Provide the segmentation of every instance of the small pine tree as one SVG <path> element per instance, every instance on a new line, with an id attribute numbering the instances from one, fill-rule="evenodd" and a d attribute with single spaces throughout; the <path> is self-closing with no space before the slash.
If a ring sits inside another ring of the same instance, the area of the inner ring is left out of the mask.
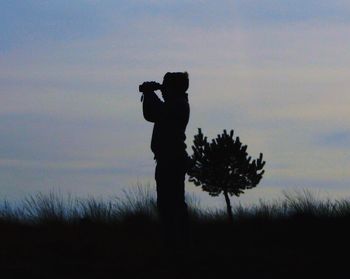
<path id="1" fill-rule="evenodd" d="M 193 155 L 191 156 L 192 166 L 188 172 L 189 176 L 189 181 L 192 182 L 197 186 L 201 185 L 203 190 L 208 192 L 212 196 L 217 196 L 222 192 L 225 198 L 229 220 L 233 222 L 233 216 L 231 204 L 229 196 L 238 196 L 248 189 L 255 187 L 260 181 L 264 173 L 263 168 L 265 164 L 262 152 L 258 158 L 252 161 L 247 152 L 247 145 L 243 145 L 240 141 L 239 137 L 233 138 L 234 131 L 232 129 L 228 135 L 225 129 L 223 134 L 219 135 L 209 143 L 202 133 L 201 129 L 198 129 L 198 134 L 194 136 Z"/>

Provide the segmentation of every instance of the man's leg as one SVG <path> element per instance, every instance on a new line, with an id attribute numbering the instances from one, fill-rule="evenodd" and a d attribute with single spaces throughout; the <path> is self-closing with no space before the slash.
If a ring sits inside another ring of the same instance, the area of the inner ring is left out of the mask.
<path id="1" fill-rule="evenodd" d="M 181 169 L 175 174 L 174 181 L 174 198 L 173 202 L 174 202 L 172 209 L 174 210 L 173 215 L 174 213 L 175 224 L 177 233 L 176 234 L 179 247 L 187 247 L 189 243 L 189 229 L 188 212 L 187 205 L 185 201 L 185 174 Z"/>
<path id="2" fill-rule="evenodd" d="M 174 245 L 188 245 L 188 219 L 187 206 L 185 202 L 185 171 L 181 161 L 176 161 L 170 162 L 158 162 L 156 169 L 157 195 L 157 203 L 159 215 L 165 238 Z"/>
<path id="3" fill-rule="evenodd" d="M 167 247 L 174 243 L 173 238 L 174 240 L 173 219 L 171 209 L 171 205 L 169 202 L 171 194 L 169 190 L 169 175 L 168 169 L 166 164 L 158 161 L 157 163 L 155 175 L 156 182 L 157 198 L 157 206 L 158 214 L 160 222 L 162 236 L 164 245 Z"/>

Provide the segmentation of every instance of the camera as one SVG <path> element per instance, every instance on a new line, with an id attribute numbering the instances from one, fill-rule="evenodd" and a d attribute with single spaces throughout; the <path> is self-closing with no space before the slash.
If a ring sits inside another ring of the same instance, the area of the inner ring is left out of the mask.
<path id="1" fill-rule="evenodd" d="M 139 86 L 139 92 L 145 93 L 150 92 L 152 92 L 156 90 L 160 90 L 162 88 L 162 84 L 158 83 L 154 81 L 150 81 L 152 82 L 145 82 L 140 85 Z"/>

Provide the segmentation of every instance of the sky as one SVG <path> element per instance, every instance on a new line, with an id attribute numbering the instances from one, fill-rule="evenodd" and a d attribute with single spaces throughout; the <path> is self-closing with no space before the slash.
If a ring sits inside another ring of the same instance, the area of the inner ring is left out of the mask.
<path id="1" fill-rule="evenodd" d="M 18 200 L 31 194 L 54 191 L 80 196 L 111 197 L 139 185 L 154 185 L 153 173 L 155 165 L 150 148 L 152 125 L 143 120 L 138 85 L 144 81 L 153 80 L 160 81 L 167 71 L 188 71 L 190 78 L 189 99 L 191 107 L 191 116 L 187 131 L 187 149 L 190 155 L 193 137 L 199 127 L 210 140 L 225 129 L 234 131 L 248 147 L 248 153 L 255 158 L 262 152 L 266 161 L 266 172 L 260 184 L 234 201 L 252 203 L 279 198 L 283 192 L 306 188 L 323 197 L 350 197 L 350 154 L 348 150 L 350 143 L 350 78 L 350 3 L 344 0 L 233 0 L 229 1 L 185 0 L 120 0 L 59 0 L 0 0 L 0 199 Z M 224 202 L 223 197 L 213 198 L 188 182 L 187 192 L 196 196 L 206 206 L 221 206 Z"/>

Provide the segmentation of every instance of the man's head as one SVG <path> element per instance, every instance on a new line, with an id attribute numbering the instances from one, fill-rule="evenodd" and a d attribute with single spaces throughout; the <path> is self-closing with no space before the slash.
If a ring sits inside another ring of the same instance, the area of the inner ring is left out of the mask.
<path id="1" fill-rule="evenodd" d="M 162 89 L 162 94 L 164 99 L 172 99 L 176 98 L 181 97 L 185 94 L 189 86 L 189 80 L 188 73 L 186 72 L 167 72 L 164 76 L 163 80 Z"/>

